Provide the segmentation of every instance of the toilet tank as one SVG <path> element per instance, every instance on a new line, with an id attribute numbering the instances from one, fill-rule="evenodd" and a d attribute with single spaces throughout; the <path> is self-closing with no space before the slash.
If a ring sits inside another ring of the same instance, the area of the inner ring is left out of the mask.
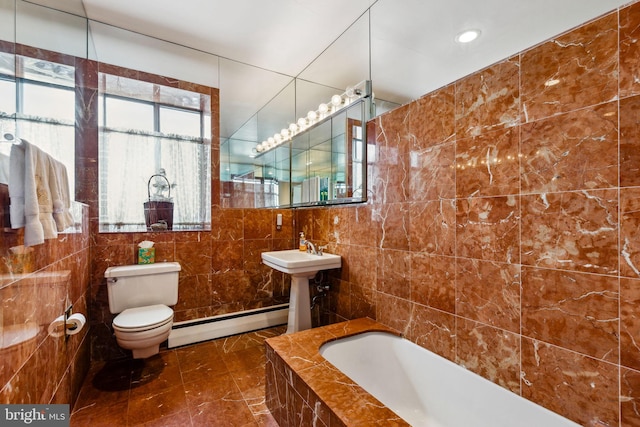
<path id="1" fill-rule="evenodd" d="M 125 309 L 157 304 L 163 304 L 169 306 L 176 305 L 178 298 L 178 280 L 181 267 L 178 262 L 162 262 L 162 263 L 116 266 L 107 268 L 104 275 L 107 280 L 107 285 L 110 313 L 115 314 L 124 311 Z"/>

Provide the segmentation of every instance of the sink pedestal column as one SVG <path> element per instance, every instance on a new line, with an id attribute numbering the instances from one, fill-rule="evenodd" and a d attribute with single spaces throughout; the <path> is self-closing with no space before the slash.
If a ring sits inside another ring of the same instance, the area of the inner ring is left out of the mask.
<path id="1" fill-rule="evenodd" d="M 315 276 L 315 274 L 307 275 L 308 273 L 303 275 L 293 274 L 291 280 L 291 284 L 288 317 L 287 334 L 293 333 L 311 328 L 310 296 L 309 289 L 309 278 Z"/>

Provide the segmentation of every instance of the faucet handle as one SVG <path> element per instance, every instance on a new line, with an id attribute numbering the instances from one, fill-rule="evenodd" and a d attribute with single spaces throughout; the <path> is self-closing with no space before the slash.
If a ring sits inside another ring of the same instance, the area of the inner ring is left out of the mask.
<path id="1" fill-rule="evenodd" d="M 318 255 L 322 256 L 323 254 L 324 249 L 325 249 L 329 246 L 327 245 L 329 244 L 325 245 L 318 246 L 317 251 Z"/>

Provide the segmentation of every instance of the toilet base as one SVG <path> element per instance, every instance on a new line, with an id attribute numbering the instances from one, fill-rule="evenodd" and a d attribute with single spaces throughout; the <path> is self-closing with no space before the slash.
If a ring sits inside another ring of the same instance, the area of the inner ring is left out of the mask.
<path id="1" fill-rule="evenodd" d="M 141 359 L 149 357 L 159 353 L 160 344 L 166 341 L 171 331 L 172 320 L 160 327 L 145 331 L 129 333 L 115 329 L 115 337 L 119 347 L 133 351 L 133 359 Z"/>
<path id="2" fill-rule="evenodd" d="M 159 353 L 159 344 L 157 344 L 157 345 L 149 347 L 144 348 L 132 349 L 133 357 L 135 359 L 142 359 L 150 357 Z"/>

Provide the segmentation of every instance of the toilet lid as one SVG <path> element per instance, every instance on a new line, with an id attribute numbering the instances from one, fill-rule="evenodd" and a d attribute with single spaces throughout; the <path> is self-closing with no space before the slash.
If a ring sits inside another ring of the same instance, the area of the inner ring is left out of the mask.
<path id="1" fill-rule="evenodd" d="M 143 328 L 145 329 L 149 329 L 167 322 L 173 318 L 173 310 L 165 305 L 159 304 L 156 305 L 132 308 L 125 310 L 114 318 L 113 322 L 113 326 L 119 329 L 131 330 Z"/>

